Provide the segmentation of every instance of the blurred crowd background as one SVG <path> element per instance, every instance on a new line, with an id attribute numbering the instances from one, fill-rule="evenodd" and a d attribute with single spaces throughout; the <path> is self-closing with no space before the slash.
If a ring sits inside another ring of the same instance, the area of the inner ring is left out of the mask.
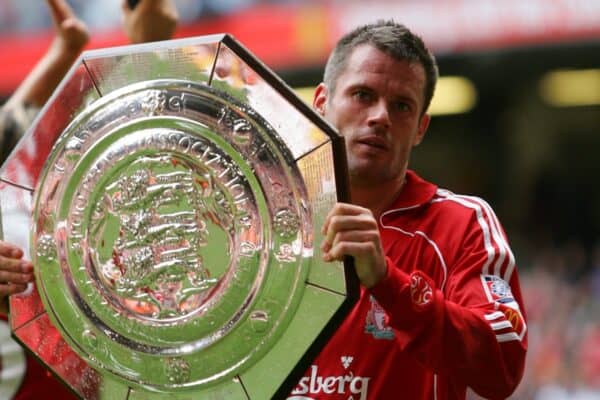
<path id="1" fill-rule="evenodd" d="M 438 57 L 442 79 L 433 103 L 434 118 L 424 144 L 417 150 L 411 166 L 427 178 L 450 190 L 484 197 L 492 204 L 506 229 L 518 262 L 529 321 L 529 348 L 525 379 L 512 399 L 600 399 L 600 194 L 598 153 L 600 149 L 600 0 L 504 0 L 336 1 L 262 0 L 175 0 L 182 20 L 175 37 L 230 32 L 303 96 L 319 82 L 326 56 L 337 37 L 357 24 L 381 18 L 394 18 L 422 35 Z M 45 50 L 52 37 L 51 20 L 42 0 L 0 0 L 0 103 L 7 98 Z M 70 0 L 71 6 L 92 30 L 91 48 L 126 44 L 120 29 L 120 0 Z"/>

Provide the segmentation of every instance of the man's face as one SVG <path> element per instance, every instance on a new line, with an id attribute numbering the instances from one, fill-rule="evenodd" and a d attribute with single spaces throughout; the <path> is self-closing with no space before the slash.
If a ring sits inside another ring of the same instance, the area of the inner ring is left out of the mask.
<path id="1" fill-rule="evenodd" d="M 403 179 L 412 148 L 421 142 L 429 122 L 429 115 L 422 114 L 424 103 L 425 71 L 420 64 L 396 60 L 370 45 L 361 45 L 352 52 L 345 68 L 338 77 L 333 94 L 322 84 L 317 88 L 313 105 L 345 137 L 350 178 L 353 185 L 366 186 Z"/>

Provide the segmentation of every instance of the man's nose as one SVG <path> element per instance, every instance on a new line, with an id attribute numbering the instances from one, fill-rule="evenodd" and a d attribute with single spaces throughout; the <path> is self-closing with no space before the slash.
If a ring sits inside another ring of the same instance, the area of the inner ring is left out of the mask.
<path id="1" fill-rule="evenodd" d="M 384 100 L 380 100 L 372 104 L 369 111 L 368 124 L 370 126 L 374 126 L 389 127 L 391 122 L 390 123 L 390 118 L 388 106 Z"/>

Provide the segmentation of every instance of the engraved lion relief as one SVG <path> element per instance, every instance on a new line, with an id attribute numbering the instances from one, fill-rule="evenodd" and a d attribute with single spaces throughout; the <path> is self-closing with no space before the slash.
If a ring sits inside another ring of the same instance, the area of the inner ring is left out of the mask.
<path id="1" fill-rule="evenodd" d="M 160 319 L 185 315 L 197 309 L 210 294 L 227 267 L 230 254 L 234 233 L 233 209 L 221 187 L 211 175 L 210 170 L 196 165 L 192 168 L 179 165 L 182 161 L 167 155 L 142 158 L 133 163 L 106 187 L 105 197 L 92 216 L 91 235 L 101 241 L 93 246 L 98 253 L 99 264 L 96 268 L 99 277 L 106 287 L 125 307 L 135 314 Z M 212 234 L 217 242 L 224 242 L 218 248 L 223 249 L 221 265 L 206 266 L 203 255 Z"/>

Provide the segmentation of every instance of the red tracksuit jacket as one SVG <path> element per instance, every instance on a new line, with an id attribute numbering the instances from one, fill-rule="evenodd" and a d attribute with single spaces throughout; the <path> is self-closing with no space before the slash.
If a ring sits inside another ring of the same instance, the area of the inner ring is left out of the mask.
<path id="1" fill-rule="evenodd" d="M 456 195 L 421 179 L 413 171 L 408 171 L 406 184 L 395 204 L 380 217 L 379 226 L 388 266 L 387 276 L 371 290 L 362 289 L 360 300 L 287 399 L 333 399 L 374 400 L 399 399 L 420 400 L 465 399 L 467 385 L 486 399 L 505 399 L 516 387 L 522 377 L 527 343 L 527 332 L 520 288 L 514 259 L 503 230 L 489 205 L 479 198 Z"/>

